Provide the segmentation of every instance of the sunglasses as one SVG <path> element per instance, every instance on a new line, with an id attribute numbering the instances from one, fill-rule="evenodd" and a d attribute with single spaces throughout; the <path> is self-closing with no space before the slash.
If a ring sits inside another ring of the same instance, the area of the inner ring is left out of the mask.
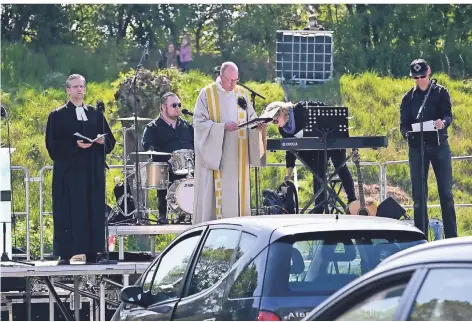
<path id="1" fill-rule="evenodd" d="M 421 75 L 423 76 L 419 76 L 413 77 L 415 80 L 427 78 L 426 77 L 425 75 Z"/>
<path id="2" fill-rule="evenodd" d="M 182 104 L 180 103 L 174 103 L 169 105 L 173 107 L 174 108 L 178 108 L 176 107 L 181 108 Z"/>

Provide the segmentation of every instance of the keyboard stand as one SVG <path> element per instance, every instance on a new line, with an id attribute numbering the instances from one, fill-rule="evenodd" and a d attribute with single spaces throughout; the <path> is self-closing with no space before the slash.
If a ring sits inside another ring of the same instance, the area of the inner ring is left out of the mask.
<path id="1" fill-rule="evenodd" d="M 296 156 L 313 175 L 315 179 L 322 183 L 322 188 L 316 192 L 314 196 L 310 200 L 303 208 L 300 212 L 302 215 L 306 211 L 311 204 L 313 204 L 316 199 L 322 192 L 326 196 L 322 202 L 324 213 L 330 213 L 329 206 L 338 213 L 345 213 L 346 206 L 339 196 L 328 184 L 335 176 L 337 176 L 341 168 L 348 162 L 352 155 L 353 154 L 349 154 L 339 167 L 335 169 L 333 173 L 328 176 L 327 150 L 326 145 L 326 138 L 322 138 L 325 140 L 325 149 L 323 150 L 325 161 L 324 178 L 321 178 L 310 165 L 306 164 L 299 155 L 297 151 L 289 151 Z M 335 204 L 336 202 L 341 205 L 342 209 L 341 209 Z M 328 198 L 328 191 L 330 195 L 334 198 Z M 312 211 L 309 213 L 313 213 L 313 209 Z"/>

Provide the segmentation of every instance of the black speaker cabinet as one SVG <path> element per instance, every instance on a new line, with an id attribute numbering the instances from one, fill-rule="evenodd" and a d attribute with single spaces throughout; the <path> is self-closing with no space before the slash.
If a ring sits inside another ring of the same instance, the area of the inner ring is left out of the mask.
<path id="1" fill-rule="evenodd" d="M 400 219 L 401 217 L 405 215 L 406 211 L 400 204 L 391 197 L 387 197 L 378 207 L 377 212 L 377 216 L 380 217 L 384 217 L 396 219 Z"/>

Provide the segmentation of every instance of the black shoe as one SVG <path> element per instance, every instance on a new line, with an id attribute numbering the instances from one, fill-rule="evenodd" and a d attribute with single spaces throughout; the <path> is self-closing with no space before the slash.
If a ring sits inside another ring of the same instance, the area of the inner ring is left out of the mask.
<path id="1" fill-rule="evenodd" d="M 69 259 L 60 259 L 57 264 L 58 265 L 70 265 Z"/>
<path id="2" fill-rule="evenodd" d="M 166 225 L 168 224 L 168 220 L 163 218 L 159 218 L 157 221 L 157 224 L 162 225 Z"/>
<path id="3" fill-rule="evenodd" d="M 97 262 L 98 255 L 95 253 L 88 253 L 90 254 L 86 254 L 86 264 L 96 264 Z"/>

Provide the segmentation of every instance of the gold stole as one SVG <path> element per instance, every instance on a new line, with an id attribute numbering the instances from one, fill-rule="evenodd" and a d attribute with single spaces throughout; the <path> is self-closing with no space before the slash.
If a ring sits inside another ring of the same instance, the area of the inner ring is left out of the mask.
<path id="1" fill-rule="evenodd" d="M 247 159 L 247 129 L 238 129 L 238 169 L 239 191 L 239 215 L 243 217 L 244 213 L 246 200 L 246 185 L 248 184 L 246 179 L 248 174 Z M 206 93 L 209 110 L 210 119 L 214 122 L 219 123 L 221 122 L 220 104 L 218 92 L 216 84 L 214 83 L 211 85 L 206 87 Z M 215 191 L 216 211 L 216 219 L 222 219 L 222 170 L 213 170 Z M 242 109 L 238 105 L 238 124 L 246 121 L 246 111 Z M 243 93 L 240 87 L 236 86 L 234 90 L 237 96 L 242 95 Z"/>

